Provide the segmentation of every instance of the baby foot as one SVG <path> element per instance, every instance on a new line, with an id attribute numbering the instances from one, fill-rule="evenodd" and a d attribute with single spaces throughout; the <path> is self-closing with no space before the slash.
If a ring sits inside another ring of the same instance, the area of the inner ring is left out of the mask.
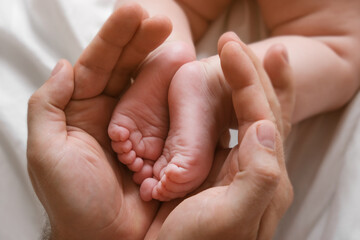
<path id="1" fill-rule="evenodd" d="M 231 112 L 231 98 L 230 89 L 223 77 L 218 56 L 214 56 L 206 60 L 188 63 L 181 67 L 176 73 L 171 83 L 169 91 L 170 128 L 162 154 L 153 167 L 154 177 L 146 179 L 142 184 L 140 190 L 141 197 L 145 200 L 157 199 L 163 201 L 184 196 L 199 186 L 207 176 L 211 167 L 214 153 L 216 146 L 221 134 L 228 130 Z"/>
<path id="2" fill-rule="evenodd" d="M 220 137 L 232 123 L 237 121 L 232 108 L 230 89 L 221 71 L 226 72 L 228 82 L 233 81 L 232 85 L 239 85 L 234 89 L 244 89 L 244 92 L 236 94 L 243 99 L 234 99 L 243 104 L 243 110 L 239 112 L 242 122 L 239 128 L 239 138 L 243 135 L 252 119 L 275 119 L 270 109 L 283 112 L 276 117 L 280 123 L 290 111 L 292 93 L 291 88 L 291 69 L 286 60 L 286 50 L 278 45 L 270 48 L 264 60 L 266 72 L 257 58 L 238 37 L 227 34 L 222 37 L 219 42 L 219 53 L 226 43 L 235 44 L 235 47 L 229 47 L 222 56 L 223 67 L 221 70 L 218 57 L 213 57 L 201 62 L 194 62 L 184 65 L 176 74 L 170 85 L 169 96 L 170 120 L 170 130 L 167 138 L 162 156 L 156 161 L 153 168 L 155 177 L 146 179 L 141 186 L 140 193 L 143 199 L 155 198 L 163 201 L 178 197 L 182 197 L 199 186 L 206 177 L 212 164 L 213 154 L 216 144 Z M 251 99 L 263 99 L 263 106 L 253 105 Z M 235 50 L 239 49 L 241 44 L 246 51 L 239 55 Z M 259 77 L 263 81 L 253 84 L 253 80 Z M 277 103 L 270 107 L 268 101 Z M 245 87 L 251 85 L 255 86 L 250 88 Z M 282 122 L 280 129 L 284 129 Z M 277 94 L 276 99 L 274 88 Z"/>
<path id="3" fill-rule="evenodd" d="M 158 159 L 162 152 L 169 128 L 168 93 L 170 82 L 179 67 L 195 58 L 192 48 L 180 42 L 173 42 L 169 43 L 165 43 L 153 52 L 141 67 L 135 79 L 134 83 L 128 90 L 120 100 L 115 109 L 109 127 L 108 132 L 112 142 L 112 148 L 117 153 L 119 161 L 127 165 L 129 169 L 135 172 L 133 178 L 136 183 L 141 184 L 144 179 L 153 176 L 152 166 L 154 161 Z M 149 40 L 143 38 L 144 45 Z M 154 35 L 148 34 L 149 38 Z"/>

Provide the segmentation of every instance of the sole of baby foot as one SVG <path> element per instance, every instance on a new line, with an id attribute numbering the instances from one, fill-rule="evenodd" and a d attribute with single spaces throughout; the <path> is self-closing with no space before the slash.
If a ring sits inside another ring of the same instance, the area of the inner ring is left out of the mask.
<path id="1" fill-rule="evenodd" d="M 231 95 L 229 89 L 221 73 L 220 63 L 218 58 L 214 57 L 202 62 L 198 61 L 185 64 L 175 75 L 171 84 L 169 92 L 170 129 L 166 141 L 162 155 L 155 163 L 153 168 L 154 178 L 141 186 L 142 194 L 147 200 L 152 198 L 163 201 L 185 196 L 188 193 L 196 189 L 206 178 L 210 170 L 216 145 L 221 135 L 227 130 L 230 123 L 231 116 Z M 153 187 L 152 191 L 149 187 Z"/>
<path id="2" fill-rule="evenodd" d="M 113 149 L 118 155 L 119 161 L 127 165 L 129 169 L 136 172 L 134 179 L 138 183 L 148 177 L 149 164 L 145 164 L 144 161 L 155 161 L 161 155 L 169 128 L 168 93 L 170 83 L 176 71 L 185 63 L 192 60 L 194 57 L 191 48 L 183 43 L 166 43 L 154 52 L 144 63 L 138 73 L 133 84 L 120 100 L 114 111 L 108 130 L 108 133 L 112 142 Z M 141 166 L 146 167 L 143 171 Z"/>

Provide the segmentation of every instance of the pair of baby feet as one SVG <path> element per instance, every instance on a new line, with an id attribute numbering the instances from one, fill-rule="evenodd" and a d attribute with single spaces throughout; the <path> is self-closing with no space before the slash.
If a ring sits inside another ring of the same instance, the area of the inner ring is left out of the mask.
<path id="1" fill-rule="evenodd" d="M 223 72 L 233 68 L 221 68 L 221 62 L 225 62 L 229 65 L 243 62 L 245 66 L 249 66 L 250 59 L 245 56 L 228 54 L 221 54 L 224 46 L 230 42 L 238 44 L 240 49 L 240 40 L 229 33 L 222 36 L 219 41 L 219 56 L 215 56 L 199 61 L 195 61 L 195 55 L 192 47 L 180 42 L 166 42 L 150 54 L 137 72 L 134 82 L 121 98 L 116 107 L 109 125 L 108 133 L 112 141 L 112 148 L 117 154 L 119 161 L 128 166 L 130 170 L 134 172 L 133 180 L 140 185 L 140 194 L 143 200 L 147 201 L 154 199 L 165 201 L 184 196 L 198 187 L 206 178 L 211 168 L 215 150 L 221 136 L 228 131 L 231 124 L 235 119 L 232 106 L 231 88 L 224 76 L 231 74 Z M 246 78 L 251 78 L 257 71 L 253 68 L 241 68 L 236 73 L 235 79 L 246 82 Z M 287 63 L 283 61 L 283 52 L 275 49 L 271 61 L 279 61 L 278 67 Z M 148 32 L 147 39 L 143 39 L 144 46 L 152 40 L 151 25 Z M 162 21 L 163 29 L 169 29 L 164 25 L 171 24 L 167 21 Z M 252 98 L 245 91 L 243 97 Z"/>
<path id="2" fill-rule="evenodd" d="M 130 170 L 134 171 L 133 179 L 136 183 L 141 184 L 140 191 L 141 197 L 145 200 L 157 199 L 163 201 L 184 196 L 201 184 L 206 177 L 211 167 L 214 152 L 220 135 L 228 129 L 231 112 L 231 101 L 230 88 L 225 84 L 224 79 L 220 74 L 221 70 L 218 57 L 213 57 L 203 61 L 193 61 L 186 64 L 187 56 L 181 54 L 192 53 L 186 46 L 180 46 L 175 43 L 165 43 L 153 59 L 143 65 L 133 84 L 120 100 L 114 111 L 109 127 L 109 135 L 112 141 L 113 150 L 118 154 L 119 161 L 127 165 Z M 179 56 L 183 60 L 178 62 Z"/>

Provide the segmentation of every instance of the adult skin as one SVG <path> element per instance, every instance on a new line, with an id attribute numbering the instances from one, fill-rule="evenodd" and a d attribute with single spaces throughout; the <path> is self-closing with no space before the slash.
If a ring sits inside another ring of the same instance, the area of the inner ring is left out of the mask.
<path id="1" fill-rule="evenodd" d="M 146 13 L 137 5 L 132 4 L 124 6 L 117 10 L 104 25 L 102 29 L 79 59 L 74 68 L 66 60 L 61 60 L 46 83 L 29 100 L 28 123 L 28 170 L 35 190 L 49 216 L 52 232 L 51 239 L 143 239 L 156 215 L 162 213 L 157 202 L 144 202 L 140 199 L 138 187 L 131 179 L 131 173 L 118 163 L 111 149 L 110 142 L 107 136 L 107 127 L 114 107 L 118 99 L 106 91 L 113 67 L 136 70 L 146 56 L 166 38 L 166 34 L 159 35 L 159 39 L 150 44 L 134 59 L 133 51 L 138 43 L 137 39 L 146 33 L 148 27 L 158 27 L 160 32 L 170 32 L 165 19 L 154 18 L 148 19 Z M 243 200 L 246 207 L 254 203 L 253 199 L 268 199 L 259 203 L 262 210 L 250 213 L 257 219 L 256 224 L 260 233 L 263 228 L 261 223 L 267 219 L 273 219 L 273 212 L 279 219 L 290 202 L 285 196 L 291 196 L 291 190 L 282 160 L 277 153 L 282 153 L 280 140 L 276 141 L 275 147 L 261 147 L 254 137 L 254 131 L 264 124 L 272 139 L 278 139 L 274 125 L 268 120 L 259 123 L 257 119 L 253 119 L 254 125 L 244 127 L 244 143 L 259 154 L 250 155 L 260 161 L 245 160 L 251 163 L 239 168 L 234 168 L 233 164 L 237 165 L 242 147 L 230 154 L 223 167 L 216 165 L 208 180 L 212 182 L 212 176 L 217 176 L 216 185 L 229 185 L 234 191 L 226 191 L 218 196 L 234 202 L 228 206 L 233 207 Z M 192 206 L 188 204 L 210 196 L 212 192 L 220 188 L 212 188 L 185 201 L 170 214 L 159 237 L 167 232 L 166 227 L 174 223 L 175 216 Z M 257 166 L 262 166 L 260 157 L 265 156 L 261 149 L 269 152 L 265 166 L 271 166 L 271 173 L 258 171 Z M 117 95 L 119 96 L 129 83 L 131 70 L 128 76 L 120 77 Z M 230 171 L 241 172 L 231 180 L 221 173 Z M 222 231 L 240 221 L 236 219 L 228 219 Z M 250 195 L 251 191 L 240 191 L 245 186 L 250 189 L 255 188 L 258 194 Z M 196 230 L 200 235 L 204 230 L 201 226 Z M 181 232 L 171 236 L 181 237 Z M 168 213 L 166 205 L 161 208 Z M 239 232 L 231 236 L 242 236 Z M 227 155 L 222 153 L 221 160 Z M 230 195 L 237 196 L 231 200 Z M 121 58 L 129 60 L 121 62 Z M 206 187 L 214 186 L 207 183 Z"/>

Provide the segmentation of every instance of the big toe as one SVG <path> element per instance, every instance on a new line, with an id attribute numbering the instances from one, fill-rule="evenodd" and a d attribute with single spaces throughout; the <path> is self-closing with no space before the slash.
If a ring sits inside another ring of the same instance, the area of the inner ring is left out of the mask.
<path id="1" fill-rule="evenodd" d="M 145 201 L 149 201 L 153 199 L 152 194 L 154 188 L 158 183 L 159 181 L 153 178 L 147 178 L 141 183 L 140 190 L 140 197 Z"/>

